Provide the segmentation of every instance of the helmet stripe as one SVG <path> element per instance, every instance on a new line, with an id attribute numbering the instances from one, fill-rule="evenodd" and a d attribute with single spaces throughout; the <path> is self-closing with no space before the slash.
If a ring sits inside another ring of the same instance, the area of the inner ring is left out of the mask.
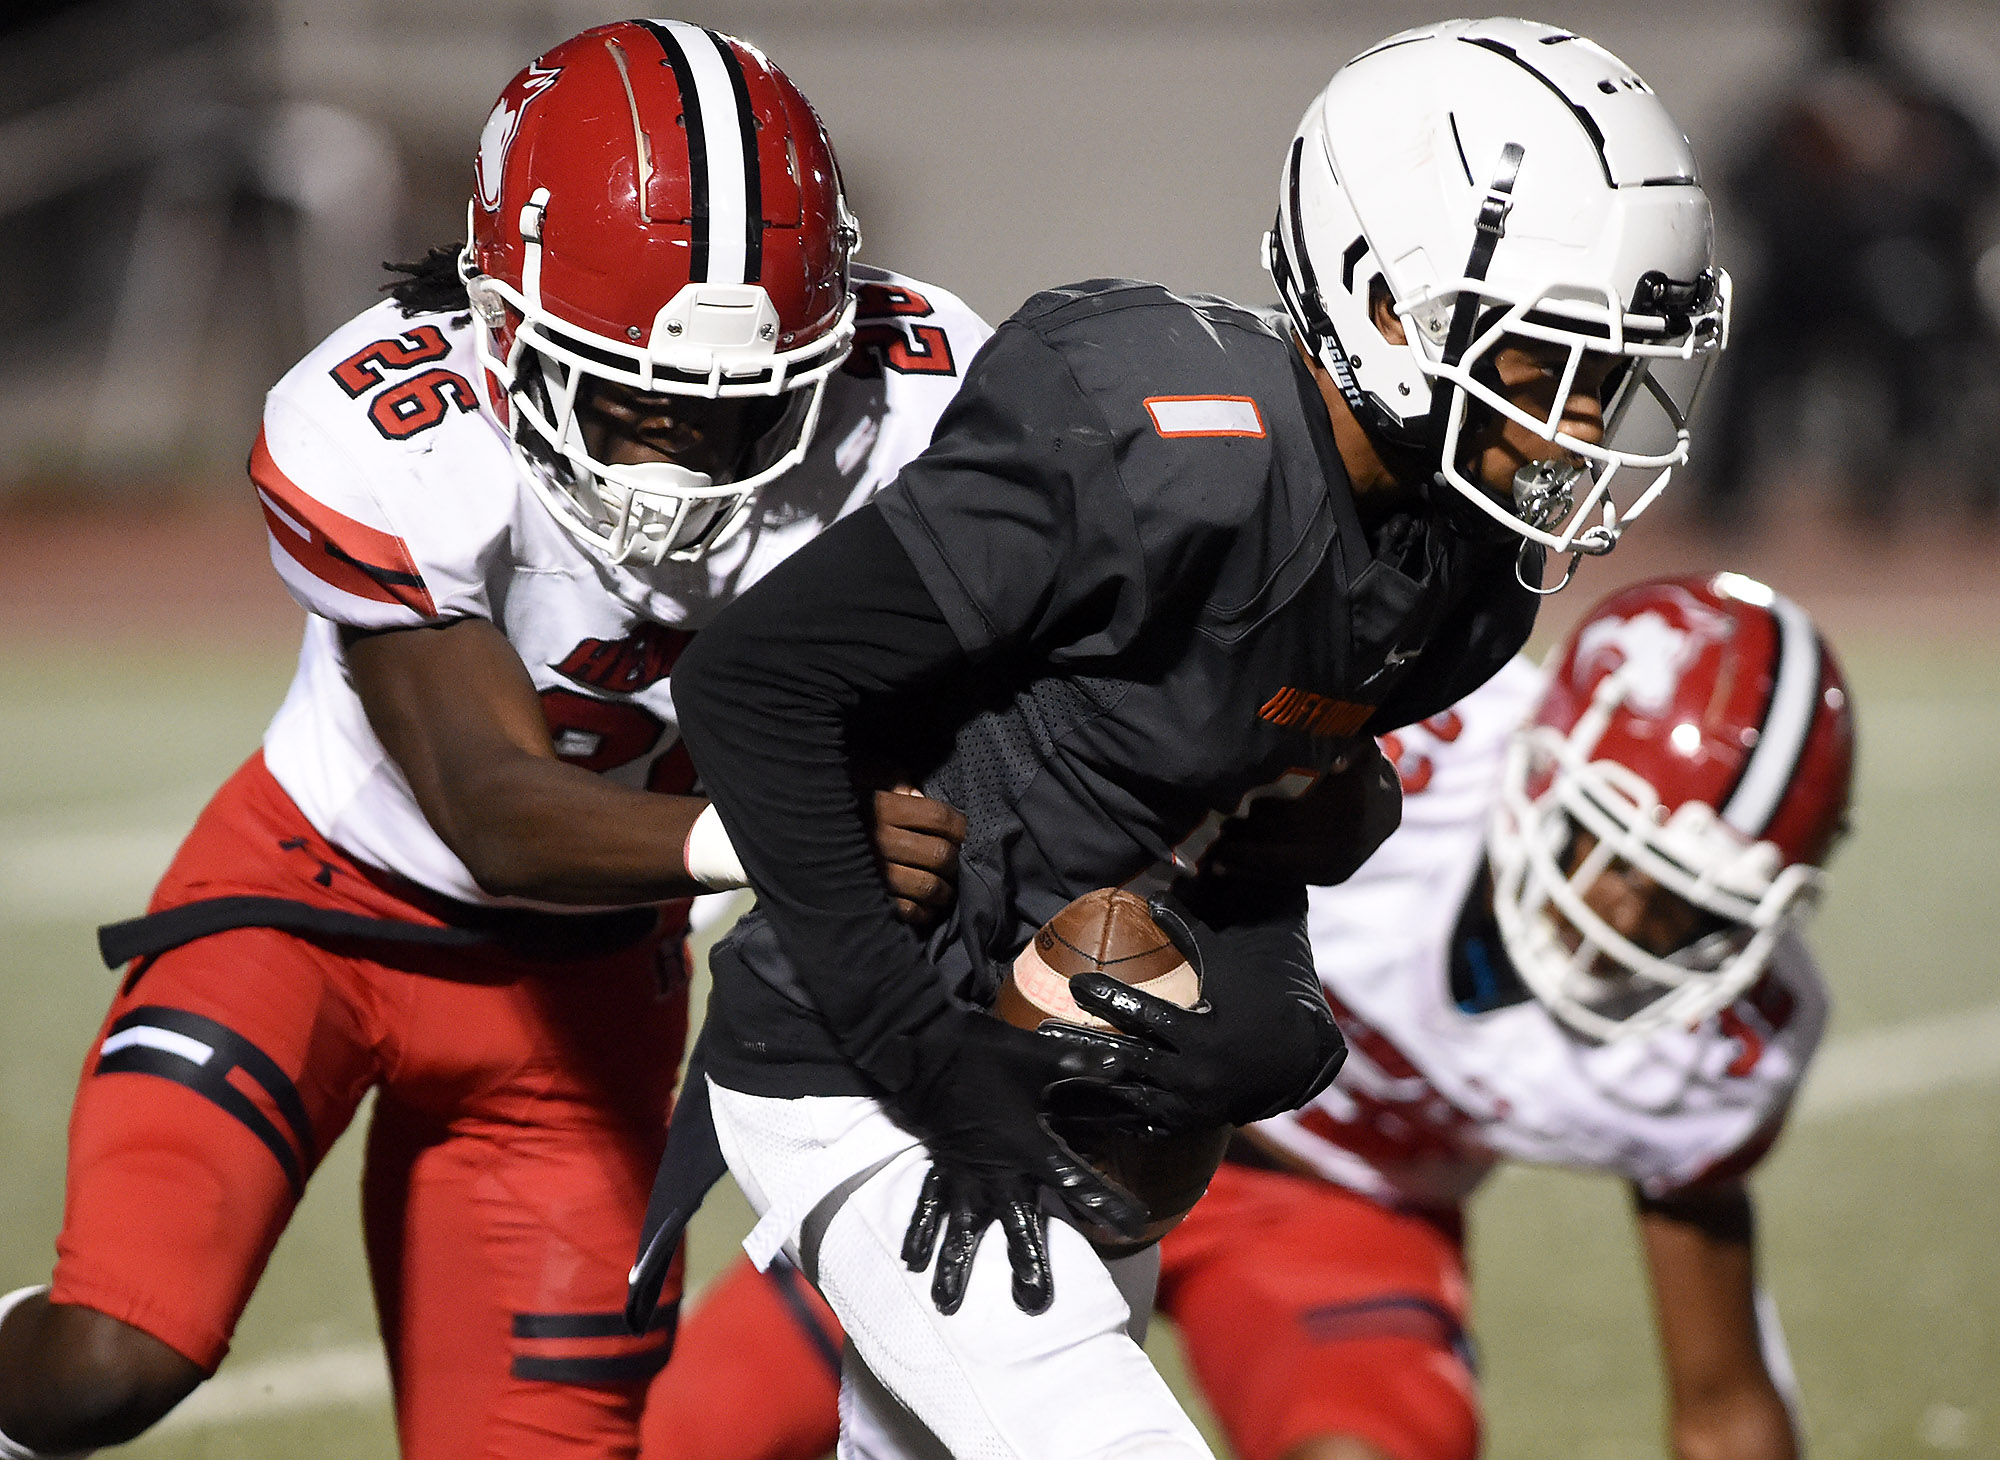
<path id="1" fill-rule="evenodd" d="M 678 22 L 647 21 L 638 22 L 658 40 L 674 73 L 681 99 L 683 124 L 688 157 L 691 239 L 689 277 L 692 282 L 706 282 L 709 276 L 710 193 L 703 109 L 699 102 L 699 90 L 689 59 L 676 32 L 694 29 Z"/>
<path id="2" fill-rule="evenodd" d="M 1295 137 L 1287 162 L 1284 190 L 1271 244 L 1272 275 L 1292 321 L 1311 351 L 1330 371 L 1349 406 L 1361 419 L 1368 419 L 1367 404 L 1354 378 L 1323 302 L 1311 256 L 1304 238 L 1300 197 L 1305 137 Z M 1288 231 L 1290 238 L 1289 256 L 1297 260 L 1297 275 L 1291 270 L 1285 236 Z"/>
<path id="3" fill-rule="evenodd" d="M 732 89 L 741 140 L 744 175 L 744 282 L 758 282 L 761 276 L 761 248 L 764 219 L 757 131 L 747 83 L 740 59 L 725 39 L 711 32 L 722 58 Z"/>
<path id="4" fill-rule="evenodd" d="M 739 93 L 728 69 L 734 58 L 726 43 L 705 29 L 681 21 L 647 22 L 667 47 L 680 86 L 690 154 L 691 182 L 699 181 L 694 203 L 701 268 L 691 270 L 690 277 L 696 282 L 750 283 L 747 211 L 755 191 L 755 179 L 748 167 L 756 146 L 747 106 L 747 93 Z"/>
<path id="5" fill-rule="evenodd" d="M 1596 152 L 1607 186 L 1616 187 L 1608 156 L 1606 139 L 1596 120 L 1586 108 L 1575 101 L 1553 79 L 1523 58 L 1512 46 L 1493 38 L 1480 36 L 1461 36 L 1464 42 L 1502 56 L 1513 62 L 1549 89 L 1574 116 L 1589 138 Z M 1547 40 L 1574 38 L 1566 36 Z"/>
<path id="6" fill-rule="evenodd" d="M 1761 838 L 1773 821 L 1787 793 L 1813 723 L 1821 676 L 1821 658 L 1818 636 L 1805 612 L 1788 598 L 1776 596 L 1770 610 L 1779 630 L 1778 656 L 1772 692 L 1757 741 L 1741 777 L 1722 809 L 1722 821 L 1748 838 Z"/>

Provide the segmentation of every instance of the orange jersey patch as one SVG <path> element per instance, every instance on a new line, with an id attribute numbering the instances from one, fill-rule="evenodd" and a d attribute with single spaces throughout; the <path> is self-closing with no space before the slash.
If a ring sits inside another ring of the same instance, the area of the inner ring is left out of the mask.
<path id="1" fill-rule="evenodd" d="M 1252 398 L 1243 396 L 1162 396 L 1146 398 L 1143 403 L 1150 414 L 1158 434 L 1164 438 L 1213 437 L 1242 437 L 1263 438 L 1267 433 L 1258 406 Z"/>

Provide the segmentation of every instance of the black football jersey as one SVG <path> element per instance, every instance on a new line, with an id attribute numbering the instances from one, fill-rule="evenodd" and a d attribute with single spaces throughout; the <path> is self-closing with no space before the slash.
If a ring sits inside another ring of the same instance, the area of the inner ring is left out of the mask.
<path id="1" fill-rule="evenodd" d="M 1527 638 L 1535 600 L 1514 581 L 1514 547 L 1460 535 L 1430 516 L 1399 516 L 1365 531 L 1315 382 L 1289 339 L 1261 316 L 1218 299 L 1179 297 L 1156 285 L 1100 280 L 1038 295 L 1002 327 L 974 362 L 930 445 L 874 503 L 956 637 L 964 665 L 955 680 L 884 698 L 849 736 L 849 753 L 895 767 L 968 816 L 956 910 L 926 944 L 940 977 L 960 1000 L 989 1003 L 995 971 L 1071 898 L 1103 885 L 1159 885 L 1194 868 L 1222 822 L 1266 787 L 1296 793 L 1366 736 L 1441 710 L 1498 670 Z M 720 1039 L 756 1061 L 810 1062 L 810 998 L 761 912 L 750 914 L 716 958 Z M 725 1053 L 724 1082 L 771 1093 L 835 1092 L 837 1087 L 757 1080 Z"/>

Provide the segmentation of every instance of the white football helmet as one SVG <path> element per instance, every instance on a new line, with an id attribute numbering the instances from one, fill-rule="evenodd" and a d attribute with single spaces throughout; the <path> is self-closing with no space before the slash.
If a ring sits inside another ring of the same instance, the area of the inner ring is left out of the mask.
<path id="1" fill-rule="evenodd" d="M 1390 464 L 1448 484 L 1491 520 L 1558 553 L 1603 553 L 1659 494 L 1688 452 L 1688 418 L 1702 379 L 1727 339 L 1730 281 L 1712 262 L 1712 218 L 1688 142 L 1647 84 L 1613 55 L 1575 34 L 1526 20 L 1455 20 L 1402 32 L 1347 62 L 1306 112 L 1283 170 L 1279 213 L 1263 255 L 1294 325 Z M 1467 477 L 1463 441 L 1492 412 L 1515 420 L 1586 464 L 1523 470 L 1507 505 Z M 1520 410 L 1501 395 L 1490 358 L 1507 336 L 1551 342 L 1567 350 L 1567 364 L 1548 419 Z M 1617 357 L 1606 389 L 1604 442 L 1587 442 L 1561 430 L 1561 412 L 1587 352 Z M 1371 290 L 1378 278 L 1406 332 L 1401 347 L 1384 338 L 1371 318 Z"/>

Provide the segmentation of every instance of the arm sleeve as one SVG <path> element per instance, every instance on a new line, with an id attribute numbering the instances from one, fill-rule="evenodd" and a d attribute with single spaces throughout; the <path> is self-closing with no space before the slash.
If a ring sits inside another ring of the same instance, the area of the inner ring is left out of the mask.
<path id="1" fill-rule="evenodd" d="M 844 1052 L 864 1074 L 893 1092 L 910 1078 L 906 1037 L 946 1012 L 950 1000 L 915 934 L 896 920 L 848 771 L 844 729 L 856 709 L 873 696 L 919 687 L 964 661 L 960 640 L 879 511 L 869 505 L 840 522 L 777 567 L 698 636 L 676 667 L 673 684 L 682 735 L 784 952 Z"/>

